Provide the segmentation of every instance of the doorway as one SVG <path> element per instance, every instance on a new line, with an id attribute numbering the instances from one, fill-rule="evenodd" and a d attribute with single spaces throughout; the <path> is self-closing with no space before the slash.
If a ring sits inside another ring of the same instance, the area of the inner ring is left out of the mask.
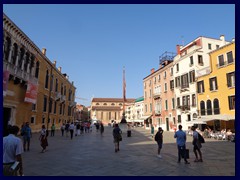
<path id="1" fill-rule="evenodd" d="M 166 118 L 166 128 L 168 132 L 169 130 L 169 118 Z"/>

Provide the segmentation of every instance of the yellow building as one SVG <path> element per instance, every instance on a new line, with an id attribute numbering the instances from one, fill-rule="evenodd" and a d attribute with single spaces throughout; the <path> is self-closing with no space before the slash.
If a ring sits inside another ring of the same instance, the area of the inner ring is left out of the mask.
<path id="1" fill-rule="evenodd" d="M 75 108 L 75 88 L 72 81 L 71 83 L 67 75 L 61 72 L 61 67 L 56 68 L 56 60 L 53 64 L 47 57 L 45 47 L 41 51 L 25 33 L 19 28 L 3 13 L 3 90 L 3 124 L 4 134 L 6 134 L 7 125 L 16 125 L 20 127 L 25 122 L 29 122 L 33 132 L 39 131 L 44 123 L 49 128 L 53 122 L 58 129 L 62 123 L 62 122 L 74 120 L 73 115 Z"/>
<path id="2" fill-rule="evenodd" d="M 207 125 L 212 129 L 218 131 L 224 129 L 230 129 L 235 131 L 235 41 L 233 38 L 233 41 L 209 53 L 211 66 L 200 71 L 197 71 L 197 96 L 199 113 L 200 119 L 207 122 Z"/>

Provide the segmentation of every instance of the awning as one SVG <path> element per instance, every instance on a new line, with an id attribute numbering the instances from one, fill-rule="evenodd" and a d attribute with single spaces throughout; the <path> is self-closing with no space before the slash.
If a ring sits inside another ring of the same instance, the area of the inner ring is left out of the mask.
<path id="1" fill-rule="evenodd" d="M 198 119 L 194 120 L 186 122 L 187 125 L 202 124 L 206 124 L 206 122 L 201 119 Z"/>
<path id="2" fill-rule="evenodd" d="M 143 116 L 139 119 L 144 120 L 145 120 L 152 116 L 153 115 L 149 115 L 147 116 Z"/>
<path id="3" fill-rule="evenodd" d="M 131 120 L 127 120 L 127 122 L 144 122 L 144 120 L 142 119 L 129 119 Z"/>
<path id="4" fill-rule="evenodd" d="M 197 119 L 200 120 L 201 120 L 205 122 L 215 120 L 223 120 L 224 121 L 235 120 L 235 115 L 231 115 L 223 114 L 222 115 L 220 114 L 218 115 L 211 115 L 203 116 L 200 118 Z"/>

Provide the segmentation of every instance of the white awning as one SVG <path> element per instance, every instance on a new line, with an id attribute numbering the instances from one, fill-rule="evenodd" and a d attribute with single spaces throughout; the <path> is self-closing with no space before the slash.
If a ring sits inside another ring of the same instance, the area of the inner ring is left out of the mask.
<path id="1" fill-rule="evenodd" d="M 201 120 L 207 122 L 207 121 L 218 120 L 228 121 L 231 120 L 235 120 L 235 115 L 231 115 L 223 114 L 222 115 L 220 114 L 218 115 L 211 115 L 203 116 L 200 118 L 197 119 Z"/>
<path id="2" fill-rule="evenodd" d="M 147 116 L 143 116 L 139 119 L 144 120 L 145 120 L 152 116 L 153 115 L 149 115 Z"/>
<path id="3" fill-rule="evenodd" d="M 195 119 L 197 120 L 194 120 L 186 122 L 187 125 L 202 124 L 206 124 L 206 122 L 200 119 Z"/>
<path id="4" fill-rule="evenodd" d="M 131 120 L 127 120 L 127 122 L 134 122 L 132 123 L 137 122 L 144 122 L 143 118 L 142 120 L 140 119 L 129 119 Z"/>

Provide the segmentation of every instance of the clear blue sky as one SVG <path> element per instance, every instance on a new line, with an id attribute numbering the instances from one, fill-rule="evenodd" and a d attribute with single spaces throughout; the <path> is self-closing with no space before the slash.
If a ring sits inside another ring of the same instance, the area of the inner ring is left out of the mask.
<path id="1" fill-rule="evenodd" d="M 200 36 L 204 36 L 214 38 L 218 38 L 223 34 L 228 41 L 235 37 L 235 5 L 217 4 L 210 4 L 202 5 L 196 4 L 190 5 L 186 4 L 171 5 L 164 4 L 144 5 L 137 4 L 129 5 L 103 5 L 105 4 L 93 5 L 76 4 L 70 5 L 49 5 L 33 5 L 20 4 L 16 5 L 4 4 L 3 11 L 41 50 L 44 46 L 47 50 L 47 56 L 52 62 L 57 59 L 57 67 L 62 66 L 62 72 L 68 74 L 70 81 L 73 81 L 77 89 L 76 96 L 89 99 L 89 101 L 75 100 L 79 103 L 86 105 L 90 105 L 90 101 L 92 97 L 105 97 L 122 98 L 122 78 L 123 66 L 125 66 L 126 76 L 126 98 L 137 98 L 143 95 L 143 79 L 150 74 L 150 68 L 158 69 L 159 61 L 159 56 L 166 51 L 176 53 L 176 44 L 186 44 Z"/>

